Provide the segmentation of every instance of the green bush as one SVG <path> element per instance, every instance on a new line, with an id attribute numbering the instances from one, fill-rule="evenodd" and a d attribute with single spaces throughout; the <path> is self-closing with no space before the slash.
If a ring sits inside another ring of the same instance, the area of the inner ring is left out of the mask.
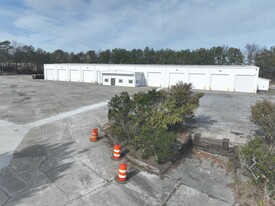
<path id="1" fill-rule="evenodd" d="M 153 155 L 158 164 L 159 163 L 163 163 L 169 160 L 174 151 L 177 137 L 175 133 L 170 131 L 170 132 L 163 128 L 152 129 L 144 128 L 140 135 L 134 139 L 138 142 L 142 149 L 142 154 L 145 159 Z"/>
<path id="2" fill-rule="evenodd" d="M 176 125 L 184 123 L 186 118 L 192 117 L 196 109 L 199 105 L 199 99 L 203 96 L 200 92 L 195 94 L 191 91 L 192 85 L 190 84 L 184 84 L 181 82 L 171 87 L 170 91 L 164 90 L 157 91 L 154 89 L 147 92 L 139 92 L 130 97 L 127 92 L 123 92 L 119 95 L 117 95 L 110 100 L 108 104 L 108 118 L 111 125 L 113 133 L 120 139 L 125 141 L 133 146 L 141 148 L 144 158 L 152 156 L 155 156 L 156 161 L 160 163 L 165 161 L 171 153 L 176 142 L 176 136 L 174 132 L 169 131 L 169 129 Z"/>
<path id="3" fill-rule="evenodd" d="M 131 128 L 131 122 L 133 122 L 133 115 L 131 115 L 134 106 L 133 102 L 131 98 L 127 92 L 122 92 L 119 96 L 117 95 L 110 100 L 108 104 L 108 109 L 109 107 L 108 114 L 108 118 L 111 124 L 113 133 L 122 140 L 126 139 L 130 141 L 133 134 L 132 135 Z"/>

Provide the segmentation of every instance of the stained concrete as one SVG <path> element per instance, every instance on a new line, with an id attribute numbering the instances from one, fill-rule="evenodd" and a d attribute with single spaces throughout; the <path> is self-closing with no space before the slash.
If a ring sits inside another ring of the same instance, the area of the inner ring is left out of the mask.
<path id="1" fill-rule="evenodd" d="M 207 194 L 194 189 L 191 187 L 186 186 L 184 185 L 180 185 L 180 186 L 171 197 L 167 203 L 166 205 L 169 206 L 189 205 L 196 206 L 206 205 L 225 206 L 230 206 L 233 204 L 230 204 L 221 200 L 217 199 L 214 197 L 212 197 Z"/>
<path id="2" fill-rule="evenodd" d="M 227 173 L 226 169 L 214 164 L 213 161 L 207 160 L 202 161 L 201 159 L 195 158 L 194 156 L 191 158 L 185 158 L 176 170 L 169 171 L 167 175 L 172 179 L 178 180 L 183 184 L 199 191 L 207 195 L 227 204 L 228 205 L 232 205 L 234 202 L 233 193 L 230 188 L 229 184 L 234 182 L 233 175 L 232 173 Z"/>
<path id="3" fill-rule="evenodd" d="M 275 103 L 275 96 L 244 93 L 215 92 L 203 91 L 205 94 L 200 100 L 200 107 L 196 110 L 194 119 L 189 123 L 195 128 L 191 131 L 194 133 L 200 133 L 202 138 L 219 139 L 228 138 L 232 144 L 244 144 L 254 136 L 257 135 L 257 136 L 263 134 L 259 131 L 259 127 L 250 121 L 251 110 L 251 106 L 255 104 L 258 101 L 265 99 L 267 99 Z"/>
<path id="4" fill-rule="evenodd" d="M 82 110 L 101 102 L 105 102 L 119 92 L 127 90 L 131 93 L 148 88 L 135 88 L 105 87 L 100 85 L 38 80 L 32 80 L 30 76 L 10 76 L 6 77 L 0 76 L 1 90 L 0 108 L 1 130 L 0 158 L 8 165 L 0 169 L 0 205 L 113 205 L 228 205 L 235 204 L 233 193 L 228 185 L 233 182 L 231 173 L 227 173 L 226 169 L 207 160 L 197 159 L 195 157 L 182 159 L 175 168 L 171 168 L 162 178 L 144 171 L 137 170 L 130 162 L 123 160 L 116 162 L 111 159 L 112 149 L 108 146 L 108 142 L 104 137 L 103 126 L 106 121 L 107 107 L 103 105 Z M 240 127 L 239 131 L 249 133 L 250 127 L 247 121 L 250 104 L 263 96 L 257 96 L 239 97 L 239 95 L 208 93 L 201 102 L 201 106 L 197 112 L 199 117 L 210 116 L 200 122 L 202 127 L 209 125 L 209 129 L 222 126 L 226 130 L 224 134 L 228 133 L 227 126 L 231 124 L 231 119 L 236 119 L 231 109 L 243 110 L 243 115 L 236 124 Z M 125 184 L 118 184 L 115 180 L 119 165 L 123 161 L 127 162 L 129 181 Z M 94 143 L 89 141 L 93 127 L 98 127 L 100 137 L 98 142 Z M 13 145 L 8 152 L 13 153 L 10 164 L 8 159 L 3 158 L 6 154 L 3 149 L 3 145 L 11 143 Z M 214 110 L 221 101 L 223 106 L 218 106 L 219 110 L 226 108 L 231 111 L 226 114 Z M 244 108 L 235 105 L 238 101 L 250 101 L 243 104 Z M 249 126 L 241 128 L 242 123 Z M 226 100 L 222 101 L 224 95 Z"/>

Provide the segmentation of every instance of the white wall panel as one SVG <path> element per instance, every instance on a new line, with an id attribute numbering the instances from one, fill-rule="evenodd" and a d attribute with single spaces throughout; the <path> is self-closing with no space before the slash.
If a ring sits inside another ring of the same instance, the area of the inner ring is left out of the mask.
<path id="1" fill-rule="evenodd" d="M 61 81 L 66 81 L 67 79 L 67 70 L 63 69 L 58 69 L 58 80 Z"/>
<path id="2" fill-rule="evenodd" d="M 46 69 L 46 76 L 47 80 L 54 80 L 54 69 Z"/>
<path id="3" fill-rule="evenodd" d="M 84 70 L 83 73 L 83 81 L 85 82 L 89 82 L 90 83 L 95 81 L 94 78 L 94 74 L 93 70 Z"/>
<path id="4" fill-rule="evenodd" d="M 169 76 L 169 86 L 170 86 L 174 85 L 180 81 L 185 82 L 185 74 L 183 73 L 170 73 Z"/>
<path id="5" fill-rule="evenodd" d="M 159 72 L 148 72 L 147 85 L 149 86 L 156 87 L 160 87 L 161 85 L 161 73 Z"/>
<path id="6" fill-rule="evenodd" d="M 189 77 L 189 83 L 192 83 L 194 89 L 205 89 L 206 79 L 206 75 L 204 74 L 190 74 Z"/>
<path id="7" fill-rule="evenodd" d="M 211 77 L 211 85 L 210 83 L 211 90 L 225 91 L 229 91 L 230 85 L 230 76 L 227 74 L 212 74 Z"/>
<path id="8" fill-rule="evenodd" d="M 240 92 L 249 92 L 253 93 L 255 92 L 254 85 L 255 85 L 254 83 L 255 77 L 251 75 L 236 75 L 235 80 L 235 91 Z"/>
<path id="9" fill-rule="evenodd" d="M 257 89 L 260 90 L 269 90 L 269 85 L 271 80 L 269 79 L 262 78 L 258 78 L 257 85 Z"/>
<path id="10" fill-rule="evenodd" d="M 78 70 L 70 70 L 70 80 L 74 82 L 79 82 L 80 80 L 80 71 Z"/>
<path id="11" fill-rule="evenodd" d="M 126 65 L 104 64 L 45 64 L 44 67 L 45 79 L 53 80 L 66 81 L 96 82 L 104 84 L 110 84 L 110 82 L 106 83 L 102 82 L 103 78 L 102 74 L 110 71 L 109 75 L 113 73 L 113 77 L 109 76 L 108 78 L 115 78 L 115 82 L 117 86 L 133 86 L 128 82 L 133 82 L 133 85 L 145 85 L 157 87 L 168 87 L 180 81 L 192 83 L 194 89 L 211 90 L 233 91 L 250 92 L 256 92 L 259 70 L 259 68 L 254 66 L 240 66 L 196 65 Z M 143 74 L 142 78 L 138 75 L 132 79 L 132 80 L 124 75 L 133 72 Z M 119 83 L 119 79 L 123 79 L 123 81 Z M 142 79 L 136 82 L 137 79 Z"/>

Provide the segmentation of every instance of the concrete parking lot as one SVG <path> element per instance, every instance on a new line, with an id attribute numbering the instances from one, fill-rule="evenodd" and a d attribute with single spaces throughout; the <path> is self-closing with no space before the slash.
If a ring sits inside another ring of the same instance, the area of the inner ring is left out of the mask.
<path id="1" fill-rule="evenodd" d="M 119 184 L 114 180 L 118 171 L 119 163 L 111 159 L 112 151 L 103 133 L 103 127 L 107 120 L 107 101 L 116 94 L 125 91 L 132 93 L 148 88 L 109 87 L 91 84 L 37 80 L 32 80 L 30 76 L 0 76 L 0 169 L 0 205 L 8 206 L 13 205 L 234 205 L 234 195 L 229 186 L 234 180 L 233 175 L 223 167 L 208 159 L 201 159 L 193 155 L 180 160 L 177 167 L 170 168 L 163 178 L 140 170 L 127 161 L 129 181 L 125 184 Z M 259 99 L 271 97 L 263 95 L 220 93 L 207 93 L 201 100 L 201 105 L 197 112 L 196 129 L 204 134 L 215 138 L 233 134 L 232 138 L 238 139 L 234 132 L 252 135 L 256 131 L 255 126 L 249 122 L 249 106 Z M 93 127 L 99 127 L 100 140 L 95 143 L 88 141 Z M 236 113 L 241 116 L 236 118 Z"/>

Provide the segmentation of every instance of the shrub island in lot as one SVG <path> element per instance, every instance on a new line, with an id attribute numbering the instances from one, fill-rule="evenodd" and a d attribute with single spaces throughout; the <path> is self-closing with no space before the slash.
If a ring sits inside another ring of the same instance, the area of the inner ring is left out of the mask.
<path id="1" fill-rule="evenodd" d="M 175 129 L 184 123 L 187 118 L 192 118 L 196 109 L 199 107 L 199 99 L 204 95 L 201 93 L 193 93 L 191 90 L 193 85 L 180 82 L 166 90 L 159 90 L 153 89 L 146 92 L 140 92 L 130 96 L 127 92 L 123 92 L 119 95 L 117 95 L 110 100 L 108 104 L 108 117 L 112 133 L 121 141 L 133 148 L 135 148 L 142 152 L 142 157 L 145 158 L 153 157 L 157 163 L 163 163 L 170 159 L 176 145 L 177 140 L 176 131 Z"/>

